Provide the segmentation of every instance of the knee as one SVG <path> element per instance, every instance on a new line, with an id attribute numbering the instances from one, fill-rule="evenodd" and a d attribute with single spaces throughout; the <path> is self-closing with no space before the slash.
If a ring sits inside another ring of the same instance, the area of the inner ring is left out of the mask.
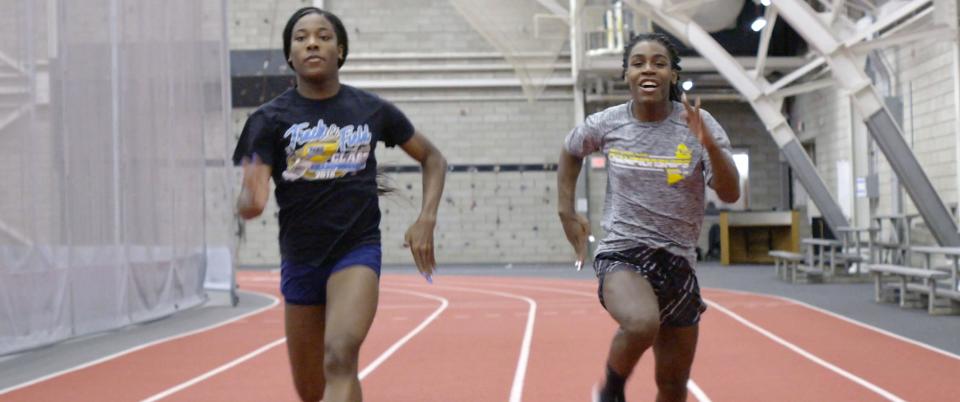
<path id="1" fill-rule="evenodd" d="M 627 318 L 620 323 L 621 332 L 629 339 L 631 343 L 640 343 L 648 346 L 653 344 L 659 330 L 660 323 L 658 318 L 654 317 L 648 317 L 639 316 Z"/>
<path id="2" fill-rule="evenodd" d="M 326 340 L 324 348 L 324 370 L 327 375 L 356 375 L 358 368 L 358 357 L 361 339 L 349 336 L 344 336 Z"/>

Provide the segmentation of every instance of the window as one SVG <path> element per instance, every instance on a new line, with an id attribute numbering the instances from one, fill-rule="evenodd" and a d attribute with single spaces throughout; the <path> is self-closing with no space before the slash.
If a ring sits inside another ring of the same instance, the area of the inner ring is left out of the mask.
<path id="1" fill-rule="evenodd" d="M 733 159 L 740 176 L 740 184 L 741 196 L 735 203 L 728 203 L 721 201 L 714 190 L 708 186 L 706 188 L 706 195 L 705 199 L 708 211 L 712 209 L 737 210 L 745 210 L 749 208 L 749 151 L 744 149 L 733 149 Z M 709 207 L 712 202 L 713 208 Z"/>

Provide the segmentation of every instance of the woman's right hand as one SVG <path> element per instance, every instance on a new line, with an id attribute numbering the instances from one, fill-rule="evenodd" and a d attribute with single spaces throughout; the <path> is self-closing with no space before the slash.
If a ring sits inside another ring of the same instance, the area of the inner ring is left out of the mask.
<path id="1" fill-rule="evenodd" d="M 588 219 L 581 214 L 575 213 L 560 213 L 560 219 L 567 239 L 573 247 L 577 257 L 577 266 L 579 270 L 586 258 L 587 248 L 587 243 L 590 233 L 590 224 Z"/>
<path id="2" fill-rule="evenodd" d="M 251 219 L 260 215 L 266 206 L 267 201 L 269 197 L 269 183 L 271 171 L 271 166 L 263 163 L 258 156 L 254 154 L 251 158 L 244 158 L 241 163 L 243 175 L 241 188 L 236 207 L 239 215 L 244 219 Z"/>

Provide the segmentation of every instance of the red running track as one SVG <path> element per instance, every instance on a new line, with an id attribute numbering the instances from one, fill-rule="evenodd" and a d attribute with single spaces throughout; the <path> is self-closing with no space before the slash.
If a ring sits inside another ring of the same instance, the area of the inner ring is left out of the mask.
<path id="1" fill-rule="evenodd" d="M 361 371 L 365 400 L 376 402 L 478 401 L 535 402 L 589 401 L 591 387 L 601 379 L 604 359 L 615 324 L 598 304 L 594 281 L 506 277 L 438 277 L 433 286 L 412 275 L 386 275 L 382 278 L 380 307 L 371 332 L 361 351 Z M 710 308 L 703 318 L 689 401 L 935 401 L 958 400 L 960 356 L 937 350 L 797 302 L 781 298 L 716 289 L 704 289 Z M 295 401 L 283 339 L 282 306 L 277 304 L 236 320 L 205 330 L 146 346 L 41 380 L 0 391 L 0 401 L 43 401 L 66 400 L 95 401 Z M 644 356 L 628 386 L 629 401 L 652 400 L 654 392 L 652 356 Z M 278 274 L 243 272 L 237 277 L 242 288 L 278 297 Z"/>

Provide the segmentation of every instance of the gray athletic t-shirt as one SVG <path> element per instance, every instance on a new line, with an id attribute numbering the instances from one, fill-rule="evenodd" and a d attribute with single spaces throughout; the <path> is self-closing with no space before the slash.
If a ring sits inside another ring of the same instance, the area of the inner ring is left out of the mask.
<path id="1" fill-rule="evenodd" d="M 605 199 L 602 226 L 607 233 L 597 249 L 597 253 L 627 250 L 641 245 L 654 248 L 662 248 L 669 252 L 686 258 L 693 268 L 696 261 L 695 249 L 704 216 L 704 183 L 712 180 L 712 168 L 708 155 L 695 134 L 690 131 L 681 113 L 684 109 L 681 103 L 673 102 L 673 111 L 667 119 L 659 122 L 642 122 L 633 117 L 631 101 L 591 115 L 581 124 L 572 130 L 565 140 L 565 149 L 571 154 L 581 158 L 599 150 L 606 155 L 608 180 Z M 701 109 L 703 119 L 719 147 L 725 152 L 732 155 L 729 139 L 723 129 L 709 113 Z"/>

